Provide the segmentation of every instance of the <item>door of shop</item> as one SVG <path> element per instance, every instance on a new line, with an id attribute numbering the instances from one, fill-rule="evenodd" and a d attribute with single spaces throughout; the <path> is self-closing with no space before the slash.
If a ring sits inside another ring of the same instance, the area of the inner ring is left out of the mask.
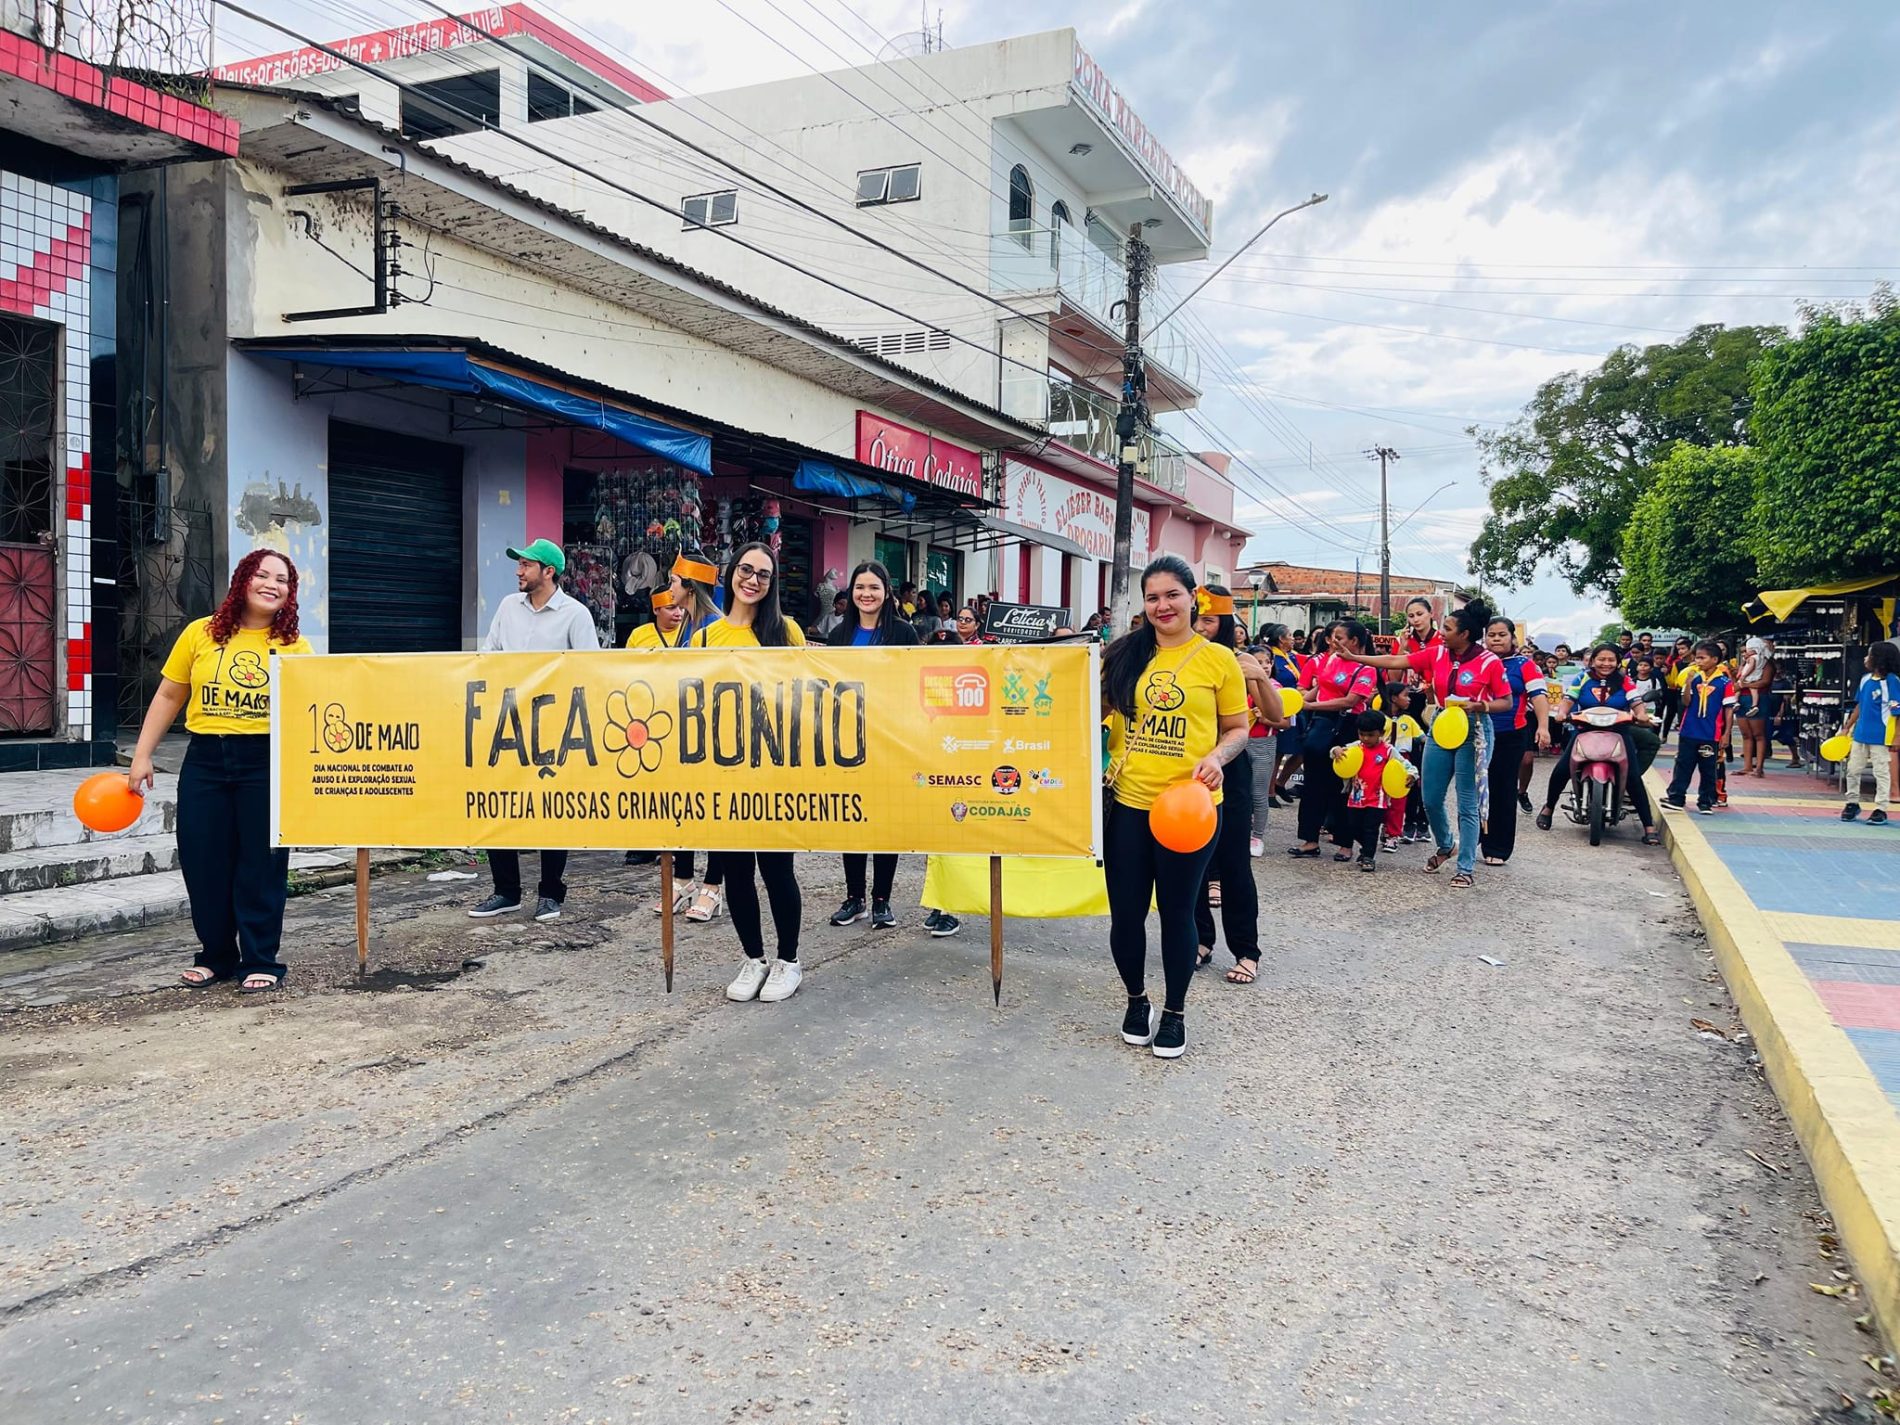
<path id="1" fill-rule="evenodd" d="M 877 534 L 874 538 L 874 558 L 885 566 L 894 586 L 900 586 L 910 579 L 910 547 L 906 542 Z"/>
<path id="2" fill-rule="evenodd" d="M 55 358 L 59 328 L 51 324 L 0 315 L 0 735 L 49 733 L 55 728 L 57 659 L 55 620 L 54 460 L 58 405 Z"/>
<path id="3" fill-rule="evenodd" d="M 329 428 L 330 456 L 330 651 L 335 652 L 408 652 L 457 650 L 463 646 L 463 526 L 462 449 L 455 445 L 334 421 Z"/>
<path id="4" fill-rule="evenodd" d="M 963 557 L 960 552 L 933 546 L 928 549 L 926 587 L 933 597 L 948 592 L 954 604 L 963 598 L 962 579 Z"/>

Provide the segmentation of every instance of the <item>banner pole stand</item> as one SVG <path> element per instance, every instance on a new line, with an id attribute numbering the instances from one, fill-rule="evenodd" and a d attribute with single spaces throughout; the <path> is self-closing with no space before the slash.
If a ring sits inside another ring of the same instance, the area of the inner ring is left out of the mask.
<path id="1" fill-rule="evenodd" d="M 356 849 L 355 864 L 355 898 L 357 950 L 359 979 L 367 974 L 367 956 L 369 925 L 370 852 L 368 848 Z"/>
<path id="2" fill-rule="evenodd" d="M 1002 900 L 1003 864 L 1001 856 L 991 856 L 989 862 L 989 901 L 991 969 L 994 1004 L 999 1007 L 1003 968 L 1003 933 Z"/>
<path id="3" fill-rule="evenodd" d="M 666 993 L 673 991 L 674 967 L 674 859 L 672 851 L 663 851 L 660 855 L 661 944 Z"/>

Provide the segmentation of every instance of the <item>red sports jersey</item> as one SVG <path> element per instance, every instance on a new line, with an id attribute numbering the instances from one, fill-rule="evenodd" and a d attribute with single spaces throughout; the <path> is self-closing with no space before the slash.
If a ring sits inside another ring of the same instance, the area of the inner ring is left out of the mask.
<path id="1" fill-rule="evenodd" d="M 1474 700 L 1490 700 L 1509 697 L 1511 692 L 1502 661 L 1495 655 L 1482 649 L 1462 662 L 1455 661 L 1448 647 L 1441 644 L 1408 655 L 1408 663 L 1432 688 L 1434 701 L 1442 705 L 1447 697 L 1452 696 Z"/>
<path id="2" fill-rule="evenodd" d="M 1378 687 L 1375 670 L 1365 665 L 1357 664 L 1339 655 L 1329 653 L 1320 659 L 1314 672 L 1313 688 L 1315 697 L 1320 700 L 1335 700 L 1345 696 L 1353 700 L 1343 712 L 1358 712 L 1368 706 Z"/>
<path id="3" fill-rule="evenodd" d="M 1363 759 L 1360 771 L 1346 782 L 1347 806 L 1354 809 L 1369 808 L 1385 809 L 1391 805 L 1391 799 L 1383 787 L 1382 774 L 1388 762 L 1396 755 L 1390 743 L 1382 741 L 1377 747 L 1363 748 Z"/>

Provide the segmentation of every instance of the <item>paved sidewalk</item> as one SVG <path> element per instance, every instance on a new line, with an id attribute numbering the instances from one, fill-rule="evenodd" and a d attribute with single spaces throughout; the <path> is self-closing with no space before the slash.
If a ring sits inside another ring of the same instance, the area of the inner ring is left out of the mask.
<path id="1" fill-rule="evenodd" d="M 1888 1337 L 1900 1336 L 1900 819 L 1881 827 L 1860 821 L 1839 821 L 1841 801 L 1835 780 L 1775 766 L 1764 779 L 1729 777 L 1730 807 L 1706 818 L 1691 812 L 1666 812 L 1667 842 L 1699 909 L 1725 975 L 1808 1157 Z M 1650 776 L 1658 794 L 1671 760 L 1667 751 Z"/>

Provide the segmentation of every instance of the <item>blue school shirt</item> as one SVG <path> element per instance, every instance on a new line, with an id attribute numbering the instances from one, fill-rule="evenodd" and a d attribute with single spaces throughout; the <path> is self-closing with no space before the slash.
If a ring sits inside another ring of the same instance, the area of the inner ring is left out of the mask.
<path id="1" fill-rule="evenodd" d="M 1680 738 L 1689 740 L 1716 741 L 1718 721 L 1731 684 L 1724 674 L 1706 675 L 1697 667 L 1686 675 L 1681 688 Z"/>
<path id="2" fill-rule="evenodd" d="M 1518 653 L 1503 659 L 1506 678 L 1512 694 L 1512 707 L 1504 711 L 1490 713 L 1492 729 L 1499 734 L 1529 725 L 1528 703 L 1532 694 L 1546 691 L 1546 681 L 1538 665 L 1529 655 Z"/>
<path id="3" fill-rule="evenodd" d="M 1887 720 L 1900 712 L 1900 675 L 1890 674 L 1883 679 L 1870 673 L 1863 676 L 1855 695 L 1857 714 L 1852 735 L 1853 741 L 1864 744 L 1885 745 Z"/>

